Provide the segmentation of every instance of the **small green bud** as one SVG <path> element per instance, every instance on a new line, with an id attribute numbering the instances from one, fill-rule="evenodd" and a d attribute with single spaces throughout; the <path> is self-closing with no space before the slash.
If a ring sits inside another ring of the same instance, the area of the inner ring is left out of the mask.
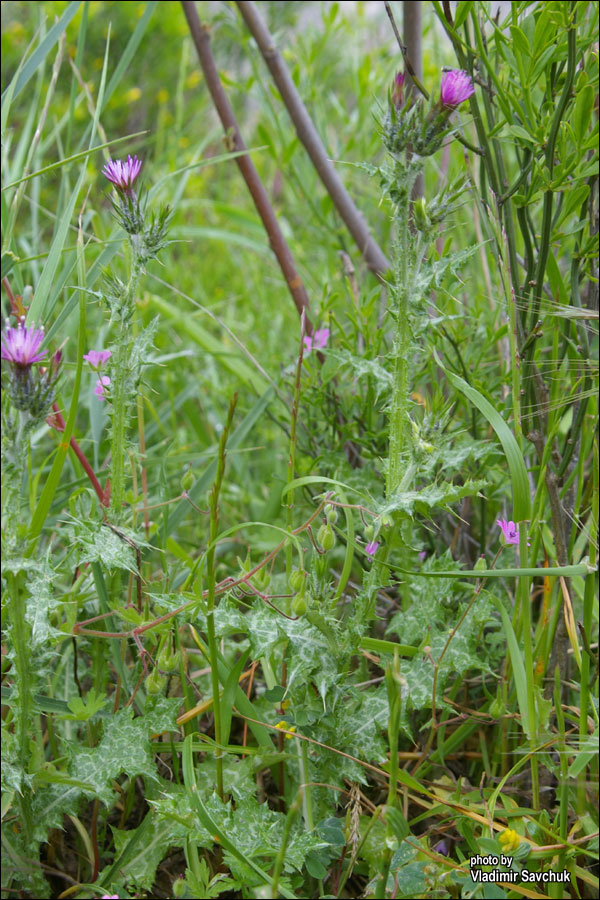
<path id="1" fill-rule="evenodd" d="M 478 571 L 487 571 L 487 563 L 484 555 L 481 555 L 475 564 L 474 569 Z"/>
<path id="2" fill-rule="evenodd" d="M 296 569 L 291 572 L 289 579 L 289 586 L 292 591 L 301 591 L 305 585 L 306 579 L 306 571 L 303 569 Z"/>
<path id="3" fill-rule="evenodd" d="M 332 525 L 337 522 L 338 516 L 337 510 L 333 506 L 329 505 L 325 509 L 325 513 L 328 525 Z"/>
<path id="4" fill-rule="evenodd" d="M 166 646 L 161 652 L 157 660 L 159 669 L 164 672 L 175 672 L 179 667 L 181 657 L 181 653 L 178 651 L 173 652 Z"/>
<path id="5" fill-rule="evenodd" d="M 391 515 L 389 514 L 384 514 L 381 518 L 381 525 L 386 528 L 392 527 L 393 523 L 393 519 Z"/>
<path id="6" fill-rule="evenodd" d="M 191 463 L 187 469 L 180 481 L 181 487 L 183 491 L 189 491 L 195 483 L 195 479 L 191 471 Z"/>
<path id="7" fill-rule="evenodd" d="M 324 551 L 330 551 L 335 545 L 335 536 L 332 528 L 328 525 L 324 523 L 319 530 L 317 537 L 317 541 Z"/>
<path id="8" fill-rule="evenodd" d="M 413 204 L 413 216 L 415 227 L 421 232 L 428 230 L 431 226 L 431 221 L 428 214 L 427 207 L 427 203 L 425 199 L 421 197 L 416 200 Z"/>
<path id="9" fill-rule="evenodd" d="M 160 693 L 164 690 L 166 683 L 166 679 L 156 667 L 145 680 L 145 684 L 146 692 L 150 695 L 156 695 Z"/>
<path id="10" fill-rule="evenodd" d="M 182 898 L 185 896 L 187 889 L 187 885 L 185 880 L 183 876 L 179 876 L 179 877 L 175 879 L 172 885 L 172 893 L 175 898 Z"/>
<path id="11" fill-rule="evenodd" d="M 304 616 L 308 609 L 308 602 L 304 592 L 304 590 L 296 595 L 293 599 L 292 604 L 292 611 L 295 616 Z"/>
<path id="12" fill-rule="evenodd" d="M 364 536 L 368 543 L 373 538 L 374 534 L 374 527 L 371 525 L 367 525 L 364 529 Z"/>

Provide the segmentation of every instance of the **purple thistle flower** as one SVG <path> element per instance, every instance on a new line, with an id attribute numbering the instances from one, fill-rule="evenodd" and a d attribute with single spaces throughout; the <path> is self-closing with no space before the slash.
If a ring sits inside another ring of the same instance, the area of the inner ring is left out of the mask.
<path id="1" fill-rule="evenodd" d="M 106 396 L 106 388 L 110 385 L 111 381 L 110 376 L 100 376 L 100 378 L 98 379 L 94 388 L 94 393 L 100 400 L 104 400 Z"/>
<path id="2" fill-rule="evenodd" d="M 323 349 L 327 344 L 330 334 L 330 328 L 324 328 L 315 331 L 313 336 L 308 336 L 304 337 L 305 352 L 308 353 L 313 349 Z"/>
<path id="3" fill-rule="evenodd" d="M 371 557 L 373 557 L 377 551 L 381 543 L 377 541 L 371 541 L 365 548 L 365 552 Z"/>
<path id="4" fill-rule="evenodd" d="M 8 318 L 6 322 L 6 330 L 1 343 L 1 358 L 6 360 L 16 367 L 22 369 L 29 369 L 33 363 L 38 362 L 48 354 L 46 350 L 38 352 L 44 337 L 44 329 L 26 328 L 25 323 L 25 316 L 20 319 L 16 328 L 10 326 Z"/>
<path id="5" fill-rule="evenodd" d="M 462 70 L 451 70 L 443 73 L 441 81 L 440 92 L 440 102 L 443 107 L 454 109 L 473 95 L 475 91 L 470 75 Z"/>
<path id="6" fill-rule="evenodd" d="M 106 362 L 108 361 L 112 354 L 110 350 L 91 350 L 82 357 L 94 368 L 98 368 Z"/>
<path id="7" fill-rule="evenodd" d="M 118 191 L 128 195 L 132 194 L 133 184 L 141 171 L 142 161 L 135 156 L 132 158 L 129 154 L 126 161 L 116 160 L 109 160 L 102 169 L 102 173 L 115 187 Z"/>
<path id="8" fill-rule="evenodd" d="M 391 93 L 391 102 L 396 109 L 400 109 L 402 107 L 404 100 L 404 92 L 405 74 L 402 72 L 398 72 L 395 77 Z"/>
<path id="9" fill-rule="evenodd" d="M 518 526 L 512 521 L 507 521 L 503 519 L 497 519 L 496 524 L 501 528 L 504 543 L 508 545 L 518 545 L 520 539 Z"/>

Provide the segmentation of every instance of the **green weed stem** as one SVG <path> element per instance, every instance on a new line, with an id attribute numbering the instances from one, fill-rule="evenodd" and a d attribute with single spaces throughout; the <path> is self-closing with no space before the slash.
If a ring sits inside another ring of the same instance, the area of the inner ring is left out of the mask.
<path id="1" fill-rule="evenodd" d="M 208 589 L 207 604 L 207 630 L 213 702 L 214 726 L 216 747 L 215 752 L 217 783 L 217 791 L 220 798 L 224 801 L 223 772 L 221 741 L 221 703 L 218 668 L 219 654 L 214 622 L 216 575 L 216 540 L 218 536 L 219 516 L 219 497 L 224 476 L 226 457 L 226 445 L 237 401 L 237 393 L 233 395 L 229 405 L 227 417 L 219 442 L 216 477 L 209 498 L 210 519 L 209 544 L 206 557 Z"/>

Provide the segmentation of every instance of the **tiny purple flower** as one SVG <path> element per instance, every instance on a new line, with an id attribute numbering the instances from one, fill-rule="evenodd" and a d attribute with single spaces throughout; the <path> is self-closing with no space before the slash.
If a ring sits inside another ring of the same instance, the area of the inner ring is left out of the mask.
<path id="1" fill-rule="evenodd" d="M 434 845 L 433 850 L 439 854 L 445 856 L 449 856 L 449 849 L 448 844 L 446 840 L 442 839 Z"/>
<path id="2" fill-rule="evenodd" d="M 443 73 L 441 81 L 440 94 L 441 106 L 449 108 L 455 108 L 472 96 L 475 91 L 470 75 L 462 70 L 451 70 Z"/>
<path id="3" fill-rule="evenodd" d="M 128 195 L 132 193 L 133 185 L 141 169 L 142 161 L 135 156 L 132 158 L 129 154 L 126 161 L 116 160 L 109 160 L 102 169 L 102 174 L 115 186 L 117 190 Z"/>
<path id="4" fill-rule="evenodd" d="M 100 400 L 104 400 L 106 396 L 106 388 L 110 385 L 111 381 L 110 376 L 100 376 L 100 378 L 98 379 L 94 388 L 94 393 Z"/>
<path id="5" fill-rule="evenodd" d="M 418 557 L 421 562 L 424 562 L 427 556 L 427 551 L 423 550 L 418 552 Z"/>
<path id="6" fill-rule="evenodd" d="M 495 522 L 501 528 L 504 543 L 508 545 L 518 545 L 520 539 L 518 526 L 512 521 L 507 521 L 503 519 L 500 519 Z"/>
<path id="7" fill-rule="evenodd" d="M 377 551 L 381 543 L 377 541 L 372 541 L 365 546 L 365 551 L 369 556 L 373 557 Z"/>
<path id="8" fill-rule="evenodd" d="M 307 354 L 313 349 L 322 349 L 327 345 L 330 334 L 330 328 L 324 328 L 315 331 L 313 336 L 308 336 L 304 337 L 305 350 Z"/>
<path id="9" fill-rule="evenodd" d="M 405 74 L 402 72 L 398 72 L 395 77 L 391 93 L 391 102 L 396 109 L 400 109 L 402 107 L 404 100 L 404 92 Z"/>
<path id="10" fill-rule="evenodd" d="M 27 369 L 47 355 L 47 350 L 39 351 L 40 346 L 44 338 L 44 329 L 26 328 L 25 323 L 25 316 L 20 319 L 16 328 L 10 326 L 8 318 L 6 322 L 6 330 L 1 343 L 1 358 L 6 360 L 18 368 Z"/>
<path id="11" fill-rule="evenodd" d="M 94 368 L 98 368 L 106 362 L 108 361 L 112 354 L 110 350 L 91 350 L 82 357 Z"/>

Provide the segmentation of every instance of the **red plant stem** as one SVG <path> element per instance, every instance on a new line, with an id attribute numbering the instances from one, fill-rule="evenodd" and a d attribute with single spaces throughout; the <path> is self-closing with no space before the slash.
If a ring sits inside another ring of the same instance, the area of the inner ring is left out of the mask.
<path id="1" fill-rule="evenodd" d="M 103 506 L 107 506 L 108 504 L 105 494 L 89 462 L 74 437 L 70 437 L 70 445 L 88 476 Z M 65 421 L 57 404 L 53 403 L 54 414 L 45 419 L 49 425 L 60 432 L 64 432 L 65 428 Z"/>
<path id="2" fill-rule="evenodd" d="M 308 313 L 309 301 L 304 284 L 296 269 L 294 259 L 280 227 L 266 190 L 248 153 L 242 153 L 235 161 L 245 181 L 267 233 L 271 247 L 277 259 L 299 314 L 304 310 Z M 229 151 L 246 151 L 247 147 L 241 135 L 237 121 L 220 79 L 210 45 L 209 27 L 200 22 L 194 0 L 181 0 L 183 9 L 193 41 L 195 45 L 208 88 L 226 134 L 226 146 Z M 306 330 L 309 335 L 314 331 L 307 315 L 306 320 Z"/>

